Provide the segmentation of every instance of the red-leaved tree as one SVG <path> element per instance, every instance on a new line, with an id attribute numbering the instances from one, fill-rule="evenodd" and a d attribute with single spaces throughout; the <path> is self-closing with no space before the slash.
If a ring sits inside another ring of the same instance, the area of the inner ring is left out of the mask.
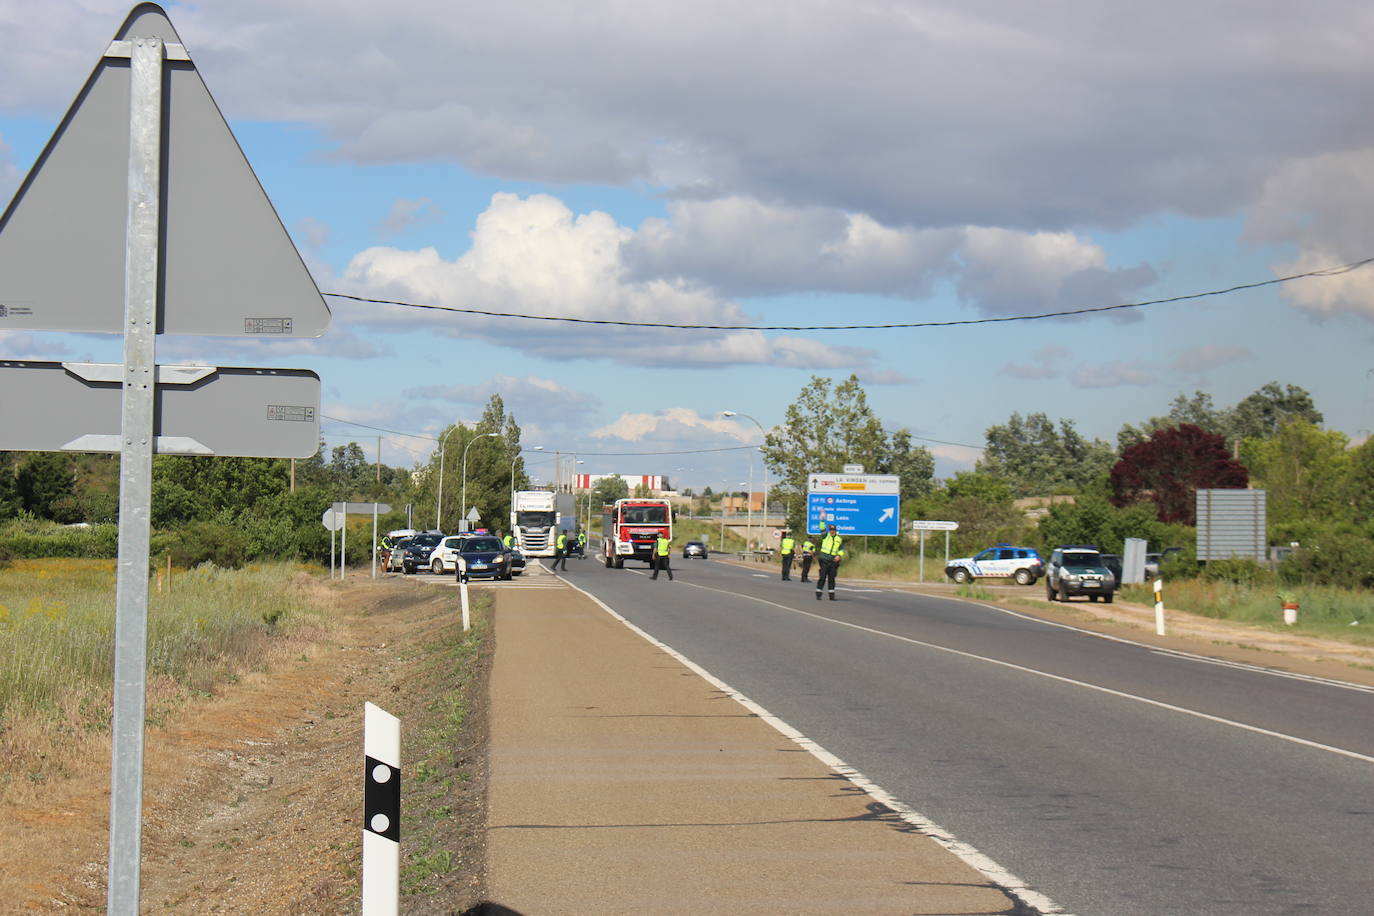
<path id="1" fill-rule="evenodd" d="M 1126 449 L 1111 471 L 1112 503 L 1119 507 L 1142 501 L 1153 501 L 1160 522 L 1195 524 L 1195 494 L 1198 489 L 1245 488 L 1248 483 L 1248 470 L 1231 456 L 1223 436 L 1210 433 L 1192 423 L 1155 431 L 1147 440 Z"/>

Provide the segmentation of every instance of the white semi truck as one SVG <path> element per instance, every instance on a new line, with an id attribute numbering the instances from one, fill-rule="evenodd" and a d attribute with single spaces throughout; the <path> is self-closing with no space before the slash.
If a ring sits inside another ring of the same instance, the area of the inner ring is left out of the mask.
<path id="1" fill-rule="evenodd" d="M 555 552 L 556 537 L 560 530 L 567 530 L 570 535 L 577 529 L 574 515 L 575 500 L 572 494 L 555 492 L 548 490 L 515 491 L 512 502 L 511 519 L 511 531 L 515 538 L 516 544 L 527 557 L 552 557 Z"/>

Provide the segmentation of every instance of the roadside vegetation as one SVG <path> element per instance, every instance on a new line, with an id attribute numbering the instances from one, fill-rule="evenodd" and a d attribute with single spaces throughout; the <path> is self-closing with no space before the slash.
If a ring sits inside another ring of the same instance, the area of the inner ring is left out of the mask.
<path id="1" fill-rule="evenodd" d="M 15 560 L 0 568 L 0 751 L 10 763 L 0 777 L 0 794 L 17 781 L 36 783 L 61 773 L 77 738 L 107 740 L 110 724 L 116 563 L 108 559 Z M 225 684 L 265 665 L 272 652 L 317 638 L 327 625 L 323 605 L 312 586 L 318 574 L 296 564 L 277 563 L 229 571 L 208 565 L 177 572 L 149 595 L 148 718 L 153 725 L 169 710 L 195 696 L 210 695 Z"/>

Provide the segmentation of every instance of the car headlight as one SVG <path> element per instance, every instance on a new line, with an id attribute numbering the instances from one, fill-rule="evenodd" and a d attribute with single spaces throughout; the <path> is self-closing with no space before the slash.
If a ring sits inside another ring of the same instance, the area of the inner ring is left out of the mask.
<path id="1" fill-rule="evenodd" d="M 1066 575 L 1066 581 L 1073 583 L 1077 583 L 1081 580 L 1079 575 L 1071 573 Z"/>

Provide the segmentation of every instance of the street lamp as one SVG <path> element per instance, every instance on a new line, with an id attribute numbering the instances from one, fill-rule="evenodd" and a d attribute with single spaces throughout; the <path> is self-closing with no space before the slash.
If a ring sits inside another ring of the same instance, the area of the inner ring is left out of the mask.
<path id="1" fill-rule="evenodd" d="M 730 410 L 724 410 L 720 414 L 725 417 L 733 417 L 738 416 L 746 418 L 755 424 L 766 438 L 767 432 L 758 420 L 746 413 Z M 763 514 L 766 525 L 769 517 L 768 508 L 768 474 L 765 460 L 763 466 L 763 489 L 764 493 Z M 749 503 L 752 519 L 752 493 L 749 493 Z"/>
<path id="2" fill-rule="evenodd" d="M 511 491 L 514 495 L 515 479 L 515 465 L 519 460 L 521 452 L 517 452 L 511 463 Z M 529 449 L 532 451 L 542 451 L 544 446 L 536 446 Z"/>
<path id="3" fill-rule="evenodd" d="M 440 450 L 438 491 L 436 505 L 436 520 L 435 531 L 441 531 L 441 520 L 443 477 L 444 470 L 446 438 L 459 428 L 462 424 L 455 424 L 448 431 L 444 433 L 440 440 Z"/>
<path id="4" fill-rule="evenodd" d="M 466 463 L 467 453 L 471 446 L 477 441 L 482 438 L 493 437 L 499 437 L 500 433 L 484 433 L 474 437 L 468 442 L 463 451 L 462 464 L 462 485 L 461 489 L 462 497 L 462 505 L 459 512 L 463 514 L 460 520 L 460 526 L 466 518 Z"/>

